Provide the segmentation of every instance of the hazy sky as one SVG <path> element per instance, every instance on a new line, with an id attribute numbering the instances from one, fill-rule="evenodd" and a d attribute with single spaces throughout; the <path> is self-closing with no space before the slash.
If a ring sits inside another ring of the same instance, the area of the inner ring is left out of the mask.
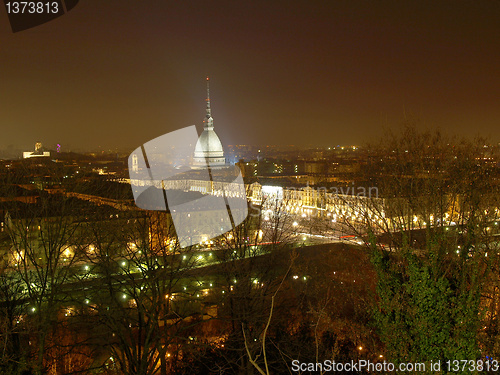
<path id="1" fill-rule="evenodd" d="M 210 74 L 212 105 L 215 128 L 224 144 L 286 144 L 327 146 L 341 144 L 360 144 L 379 136 L 383 126 L 399 126 L 405 113 L 416 115 L 426 127 L 437 126 L 451 133 L 491 136 L 493 141 L 500 142 L 500 0 L 334 1 L 220 0 L 83 0 L 69 13 L 49 23 L 18 33 L 11 33 L 5 9 L 0 10 L 0 148 L 10 144 L 31 148 L 38 139 L 51 148 L 58 142 L 65 148 L 132 148 L 165 133 L 194 123 L 201 129 L 205 103 L 205 75 Z"/>

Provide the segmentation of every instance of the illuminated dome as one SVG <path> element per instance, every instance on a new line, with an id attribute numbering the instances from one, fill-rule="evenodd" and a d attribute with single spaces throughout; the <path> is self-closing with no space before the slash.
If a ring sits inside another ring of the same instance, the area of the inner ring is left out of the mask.
<path id="1" fill-rule="evenodd" d="M 207 102 L 206 115 L 204 121 L 204 129 L 196 144 L 194 154 L 194 165 L 199 167 L 212 166 L 225 166 L 225 160 L 223 148 L 219 138 L 214 130 L 213 123 L 213 119 L 211 115 L 210 99 L 209 95 L 208 76 L 207 78 Z"/>
<path id="2" fill-rule="evenodd" d="M 224 153 L 222 145 L 215 131 L 211 128 L 212 129 L 204 129 L 204 130 L 198 140 L 195 149 L 195 158 L 222 158 L 224 163 Z"/>

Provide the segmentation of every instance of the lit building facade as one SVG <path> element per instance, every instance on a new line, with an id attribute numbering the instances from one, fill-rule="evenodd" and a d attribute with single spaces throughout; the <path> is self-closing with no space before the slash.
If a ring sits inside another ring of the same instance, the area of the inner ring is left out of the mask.
<path id="1" fill-rule="evenodd" d="M 51 156 L 50 151 L 46 151 L 43 147 L 41 142 L 36 142 L 34 151 L 29 151 L 23 152 L 23 157 L 24 159 L 36 157 L 49 157 Z"/>

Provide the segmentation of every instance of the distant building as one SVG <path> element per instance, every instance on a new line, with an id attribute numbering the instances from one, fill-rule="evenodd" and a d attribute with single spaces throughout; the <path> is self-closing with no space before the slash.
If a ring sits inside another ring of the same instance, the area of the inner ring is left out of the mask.
<path id="1" fill-rule="evenodd" d="M 220 140 L 215 131 L 214 132 L 213 119 L 211 113 L 209 90 L 209 79 L 207 76 L 207 88 L 206 111 L 206 115 L 203 121 L 204 125 L 204 129 L 197 142 L 194 153 L 193 166 L 196 167 L 202 167 L 206 168 L 207 166 L 212 167 L 222 167 L 226 165 L 226 161 L 223 148 Z"/>
<path id="2" fill-rule="evenodd" d="M 50 157 L 51 155 L 50 151 L 47 150 L 43 147 L 41 142 L 36 142 L 34 151 L 27 151 L 23 152 L 23 157 L 24 159 L 36 157 Z"/>

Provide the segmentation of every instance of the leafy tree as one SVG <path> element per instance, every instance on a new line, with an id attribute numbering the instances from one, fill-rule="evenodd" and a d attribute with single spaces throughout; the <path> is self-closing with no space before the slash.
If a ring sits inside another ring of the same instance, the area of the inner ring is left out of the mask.
<path id="1" fill-rule="evenodd" d="M 420 132 L 410 124 L 399 134 L 390 133 L 377 145 L 371 147 L 372 155 L 367 168 L 367 180 L 379 186 L 382 197 L 368 200 L 355 209 L 359 212 L 356 224 L 350 221 L 350 226 L 358 232 L 362 222 L 365 241 L 372 254 L 372 261 L 378 278 L 374 314 L 374 323 L 385 346 L 386 358 L 398 362 L 461 359 L 475 359 L 481 357 L 479 334 L 485 307 L 483 296 L 490 281 L 490 267 L 497 254 L 497 243 L 493 241 L 491 227 L 498 218 L 499 189 L 494 177 L 495 169 L 486 156 L 483 140 L 470 141 L 450 139 L 437 132 Z"/>

